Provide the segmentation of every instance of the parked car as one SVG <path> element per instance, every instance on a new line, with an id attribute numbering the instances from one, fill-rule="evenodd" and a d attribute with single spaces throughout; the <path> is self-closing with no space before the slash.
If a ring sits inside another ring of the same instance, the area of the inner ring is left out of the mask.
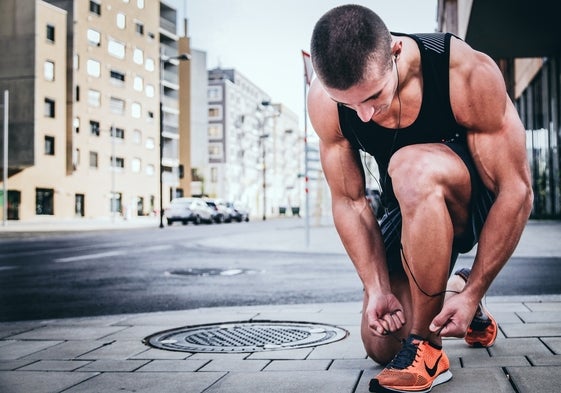
<path id="1" fill-rule="evenodd" d="M 233 210 L 232 219 L 238 222 L 242 222 L 243 221 L 248 222 L 249 220 L 249 213 L 248 209 L 241 205 L 237 203 L 230 202 L 226 202 L 226 206 Z"/>
<path id="2" fill-rule="evenodd" d="M 213 210 L 213 218 L 214 222 L 219 223 L 230 222 L 232 221 L 232 217 L 230 209 L 226 206 L 224 202 L 218 199 L 210 199 L 206 198 L 205 201 L 209 207 Z"/>
<path id="3" fill-rule="evenodd" d="M 193 222 L 196 226 L 202 222 L 213 223 L 213 218 L 212 211 L 202 199 L 198 198 L 191 198 L 183 197 L 181 198 L 176 198 L 172 200 L 168 208 L 165 209 L 165 215 L 168 225 L 172 225 L 174 222 L 178 221 L 185 225 L 189 222 Z"/>

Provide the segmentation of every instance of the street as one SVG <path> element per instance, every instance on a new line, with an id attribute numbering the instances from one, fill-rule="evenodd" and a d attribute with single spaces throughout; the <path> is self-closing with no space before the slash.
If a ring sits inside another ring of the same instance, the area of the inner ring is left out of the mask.
<path id="1" fill-rule="evenodd" d="M 10 234 L 0 239 L 0 321 L 8 321 L 106 315 L 225 306 L 358 301 L 362 296 L 362 288 L 352 265 L 345 253 L 323 252 L 319 249 L 308 252 L 285 250 L 272 251 L 253 249 L 247 246 L 259 240 L 257 235 L 264 232 L 302 231 L 303 221 L 295 219 L 213 225 L 157 227 L 117 230 Z M 489 291 L 489 295 L 559 294 L 559 278 L 561 274 L 561 257 L 512 257 Z M 461 256 L 456 266 L 469 266 L 471 258 Z M 242 235 L 246 245 L 227 242 L 231 238 Z M 208 238 L 219 244 L 224 239 L 224 246 L 214 247 L 203 244 Z"/>

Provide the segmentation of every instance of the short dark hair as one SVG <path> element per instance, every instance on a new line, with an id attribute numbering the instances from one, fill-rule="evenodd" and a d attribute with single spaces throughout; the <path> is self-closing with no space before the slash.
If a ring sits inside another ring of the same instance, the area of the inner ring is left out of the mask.
<path id="1" fill-rule="evenodd" d="M 358 5 L 343 5 L 330 10 L 319 19 L 314 28 L 311 40 L 311 58 L 315 71 L 322 83 L 328 87 L 341 90 L 345 90 L 359 83 L 364 79 L 370 60 L 375 59 L 378 64 L 391 67 L 391 35 L 382 19 L 373 11 L 368 8 Z"/>

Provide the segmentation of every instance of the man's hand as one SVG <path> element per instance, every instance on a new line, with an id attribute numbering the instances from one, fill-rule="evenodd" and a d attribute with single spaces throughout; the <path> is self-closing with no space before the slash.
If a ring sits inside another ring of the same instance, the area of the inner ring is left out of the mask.
<path id="1" fill-rule="evenodd" d="M 365 311 L 368 325 L 372 333 L 378 337 L 382 337 L 395 332 L 402 328 L 406 321 L 404 315 L 402 306 L 398 299 L 391 293 L 389 294 L 369 297 L 367 306 Z"/>
<path id="2" fill-rule="evenodd" d="M 461 293 L 451 297 L 445 302 L 441 311 L 433 320 L 429 328 L 431 332 L 439 336 L 450 337 L 456 337 L 461 338 L 465 336 L 468 328 L 475 314 L 478 303 L 466 298 L 466 296 Z"/>

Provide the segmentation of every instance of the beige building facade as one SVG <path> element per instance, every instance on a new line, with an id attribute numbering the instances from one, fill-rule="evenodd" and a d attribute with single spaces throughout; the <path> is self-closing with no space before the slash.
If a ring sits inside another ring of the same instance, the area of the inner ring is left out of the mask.
<path id="1" fill-rule="evenodd" d="M 0 7 L 0 43 L 3 53 L 10 53 L 0 64 L 0 90 L 10 90 L 9 154 L 8 199 L 8 219 L 17 220 L 88 218 L 157 214 L 159 209 L 160 158 L 164 164 L 162 195 L 164 201 L 169 201 L 178 188 L 179 148 L 179 64 L 169 64 L 166 71 L 174 82 L 168 89 L 165 100 L 175 126 L 163 145 L 163 156 L 160 157 L 160 115 L 161 81 L 167 78 L 161 71 L 161 34 L 168 36 L 167 50 L 177 50 L 175 32 L 165 34 L 175 27 L 174 9 L 157 1 L 137 0 L 49 0 L 2 0 Z M 168 22 L 161 14 L 162 7 L 173 16 Z M 28 49 L 23 54 L 11 42 Z M 34 69 L 27 70 L 31 63 Z"/>

